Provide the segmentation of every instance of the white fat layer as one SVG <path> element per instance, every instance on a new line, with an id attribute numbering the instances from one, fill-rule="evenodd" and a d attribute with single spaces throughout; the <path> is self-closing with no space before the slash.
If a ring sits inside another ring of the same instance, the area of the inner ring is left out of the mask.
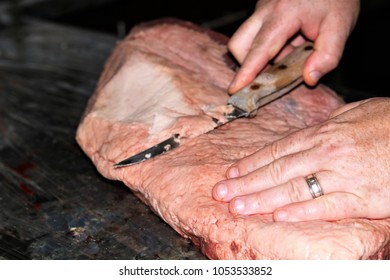
<path id="1" fill-rule="evenodd" d="M 178 89 L 172 78 L 172 74 L 168 69 L 156 64 L 146 61 L 129 61 L 120 70 L 111 81 L 107 84 L 103 90 L 104 94 L 108 96 L 108 101 L 102 109 L 101 107 L 98 113 L 109 119 L 114 119 L 118 121 L 142 123 L 149 127 L 149 134 L 153 136 L 170 127 L 175 123 L 177 118 L 183 116 L 197 114 L 196 110 L 189 105 L 183 98 L 183 90 Z"/>

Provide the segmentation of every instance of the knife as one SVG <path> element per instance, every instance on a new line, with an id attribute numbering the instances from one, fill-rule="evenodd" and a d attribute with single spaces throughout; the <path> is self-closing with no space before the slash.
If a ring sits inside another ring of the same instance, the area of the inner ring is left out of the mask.
<path id="1" fill-rule="evenodd" d="M 313 51 L 313 43 L 307 42 L 296 48 L 289 54 L 285 57 L 277 62 L 261 73 L 247 86 L 240 90 L 229 98 L 228 102 L 225 106 L 224 120 L 213 120 L 217 123 L 213 129 L 217 128 L 238 118 L 247 117 L 254 117 L 259 108 L 277 99 L 290 91 L 303 82 L 302 75 L 304 65 L 307 58 Z M 171 137 L 143 151 L 113 165 L 116 168 L 133 165 L 166 153 L 180 146 L 180 135 L 176 134 Z"/>

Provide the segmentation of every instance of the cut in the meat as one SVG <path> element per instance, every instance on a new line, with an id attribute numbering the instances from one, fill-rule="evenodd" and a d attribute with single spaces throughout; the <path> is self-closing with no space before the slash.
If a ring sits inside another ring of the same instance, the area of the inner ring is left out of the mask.
<path id="1" fill-rule="evenodd" d="M 252 153 L 267 144 L 292 132 L 325 120 L 333 110 L 344 103 L 333 91 L 323 85 L 311 90 L 303 86 L 261 109 L 255 118 L 237 120 L 205 134 L 215 125 L 209 115 L 210 108 L 225 104 L 228 98 L 227 88 L 233 77 L 234 71 L 226 47 L 227 37 L 180 20 L 166 20 L 141 24 L 133 29 L 127 38 L 117 45 L 107 62 L 98 84 L 79 126 L 76 137 L 80 146 L 91 159 L 101 174 L 109 179 L 122 181 L 144 202 L 149 206 L 181 235 L 192 240 L 208 258 L 216 259 L 381 259 L 390 257 L 390 220 L 347 219 L 334 222 L 316 221 L 293 223 L 273 222 L 270 215 L 234 216 L 229 213 L 227 204 L 213 200 L 211 191 L 214 184 L 224 178 L 227 167 L 237 160 Z M 161 141 L 177 133 L 185 137 L 180 147 L 165 154 L 139 164 L 123 168 L 114 168 L 113 164 Z"/>

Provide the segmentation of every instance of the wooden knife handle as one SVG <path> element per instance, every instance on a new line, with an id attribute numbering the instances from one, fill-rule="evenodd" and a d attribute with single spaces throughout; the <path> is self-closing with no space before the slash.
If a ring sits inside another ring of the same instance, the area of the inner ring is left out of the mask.
<path id="1" fill-rule="evenodd" d="M 229 103 L 253 115 L 257 109 L 285 94 L 290 91 L 302 82 L 302 75 L 305 62 L 308 57 L 313 51 L 313 45 L 311 42 L 307 42 L 296 48 L 288 55 L 261 73 L 255 78 L 253 82 L 230 97 L 228 104 Z"/>

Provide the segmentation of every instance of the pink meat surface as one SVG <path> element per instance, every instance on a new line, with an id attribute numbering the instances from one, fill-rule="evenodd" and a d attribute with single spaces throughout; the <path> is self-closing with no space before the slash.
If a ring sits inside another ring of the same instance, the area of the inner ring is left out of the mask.
<path id="1" fill-rule="evenodd" d="M 225 172 L 228 166 L 239 159 L 252 153 L 263 146 L 292 132 L 325 120 L 334 109 L 342 105 L 343 101 L 330 89 L 322 85 L 312 90 L 301 86 L 282 98 L 260 109 L 256 117 L 251 119 L 240 119 L 206 133 L 216 125 L 209 116 L 213 109 L 228 102 L 227 88 L 234 72 L 226 47 L 227 37 L 180 20 L 166 20 L 141 24 L 133 29 L 127 37 L 116 46 L 107 62 L 94 94 L 91 98 L 77 131 L 76 139 L 83 150 L 91 159 L 100 173 L 107 178 L 124 182 L 137 196 L 181 235 L 192 240 L 209 259 L 381 259 L 390 257 L 390 220 L 347 219 L 333 222 L 315 221 L 291 223 L 273 222 L 270 215 L 234 216 L 229 213 L 227 204 L 213 200 L 211 190 L 215 183 L 225 178 Z M 113 164 L 145 149 L 176 133 L 185 136 L 180 147 L 165 154 L 139 164 L 122 168 L 114 168 Z"/>

